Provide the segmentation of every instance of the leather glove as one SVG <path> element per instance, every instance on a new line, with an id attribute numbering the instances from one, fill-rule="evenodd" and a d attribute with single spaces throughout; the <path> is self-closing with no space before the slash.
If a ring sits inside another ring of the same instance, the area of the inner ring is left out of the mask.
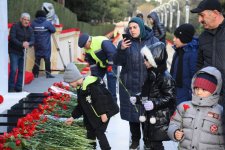
<path id="1" fill-rule="evenodd" d="M 148 100 L 149 101 L 147 101 L 143 103 L 144 105 L 145 110 L 148 111 L 153 110 L 154 106 L 153 102 Z"/>
<path id="2" fill-rule="evenodd" d="M 136 97 L 132 96 L 130 98 L 130 103 L 131 101 L 132 105 L 135 105 L 137 100 Z"/>

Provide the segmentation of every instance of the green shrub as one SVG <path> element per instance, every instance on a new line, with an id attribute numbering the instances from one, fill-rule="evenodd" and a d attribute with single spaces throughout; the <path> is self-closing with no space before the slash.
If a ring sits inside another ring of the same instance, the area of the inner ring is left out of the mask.
<path id="1" fill-rule="evenodd" d="M 91 35 L 103 35 L 113 30 L 114 29 L 114 25 L 110 24 L 111 25 L 108 24 L 92 26 L 93 25 L 83 22 L 81 22 L 77 21 L 77 17 L 76 14 L 75 14 L 68 9 L 64 7 L 60 4 L 55 2 L 52 0 L 8 0 L 8 21 L 9 23 L 13 23 L 19 21 L 19 20 L 21 13 L 26 12 L 30 13 L 31 17 L 31 21 L 32 20 L 36 17 L 34 17 L 37 10 L 41 9 L 42 3 L 44 2 L 48 2 L 53 4 L 55 9 L 55 11 L 59 18 L 60 23 L 63 24 L 63 29 L 74 28 L 78 28 L 82 31 L 80 32 L 86 32 L 90 34 Z"/>

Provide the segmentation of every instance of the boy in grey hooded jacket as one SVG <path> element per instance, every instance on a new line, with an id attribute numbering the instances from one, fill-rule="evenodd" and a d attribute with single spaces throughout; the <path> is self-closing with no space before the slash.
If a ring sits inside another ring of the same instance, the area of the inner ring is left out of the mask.
<path id="1" fill-rule="evenodd" d="M 221 90 L 222 83 L 221 74 L 216 68 L 212 67 L 206 67 L 197 72 L 194 76 L 192 80 L 192 89 L 193 93 L 192 96 L 192 101 L 188 101 L 184 102 L 177 106 L 177 109 L 174 113 L 172 117 L 169 125 L 168 134 L 170 138 L 174 141 L 178 141 L 180 150 L 191 150 L 189 149 L 198 150 L 225 150 L 223 137 L 224 135 L 222 128 L 222 120 L 221 122 L 223 108 L 218 103 L 219 98 L 219 94 Z"/>

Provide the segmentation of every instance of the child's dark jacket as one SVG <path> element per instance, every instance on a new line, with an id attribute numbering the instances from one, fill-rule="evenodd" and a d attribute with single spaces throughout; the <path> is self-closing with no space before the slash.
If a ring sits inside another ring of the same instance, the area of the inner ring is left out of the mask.
<path id="1" fill-rule="evenodd" d="M 152 101 L 154 105 L 154 109 L 148 112 L 146 112 L 147 114 L 147 119 L 144 123 L 145 127 L 144 136 L 145 140 L 152 141 L 159 141 L 168 140 L 167 131 L 170 119 L 172 115 L 175 108 L 175 82 L 172 78 L 170 74 L 166 71 L 162 73 L 157 72 L 149 70 L 148 71 L 148 78 L 145 82 L 144 86 L 142 88 L 142 97 L 147 97 L 149 98 L 147 99 Z M 149 123 L 150 116 L 154 116 L 156 119 L 156 123 L 154 124 Z"/>
<path id="2" fill-rule="evenodd" d="M 91 126 L 95 129 L 99 128 L 103 123 L 101 119 L 100 115 L 105 114 L 107 115 L 108 119 L 119 112 L 119 109 L 117 104 L 113 101 L 111 93 L 106 89 L 105 85 L 101 79 L 96 77 L 90 76 L 89 76 L 84 79 L 83 86 L 77 89 L 78 100 L 78 104 L 75 108 L 72 113 L 72 117 L 74 118 L 78 118 L 82 115 L 87 119 Z M 88 78 L 94 78 L 98 79 L 91 83 L 87 84 L 86 89 L 84 84 L 86 84 L 85 80 L 88 80 Z"/>

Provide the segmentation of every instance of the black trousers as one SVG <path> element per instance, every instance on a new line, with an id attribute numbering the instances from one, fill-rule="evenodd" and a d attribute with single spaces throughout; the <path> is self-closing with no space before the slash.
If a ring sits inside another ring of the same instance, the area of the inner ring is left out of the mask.
<path id="1" fill-rule="evenodd" d="M 34 75 L 38 75 L 39 74 L 40 62 L 42 58 L 43 58 L 45 62 L 45 66 L 46 74 L 47 75 L 51 74 L 51 67 L 50 56 L 49 58 L 37 56 L 35 58 L 35 63 L 33 67 L 32 71 Z"/>
<path id="2" fill-rule="evenodd" d="M 132 142 L 138 142 L 139 144 L 139 140 L 141 139 L 141 125 L 142 127 L 142 131 L 144 131 L 144 126 L 140 124 L 142 123 L 133 122 L 129 122 L 130 127 L 130 131 L 132 135 L 131 136 Z"/>
<path id="3" fill-rule="evenodd" d="M 109 122 L 109 119 L 106 123 L 102 123 L 102 126 L 96 129 L 93 129 L 91 125 L 88 123 L 86 123 L 87 134 L 87 138 L 92 140 L 96 140 L 96 138 L 98 139 L 101 150 L 111 150 L 111 148 L 108 141 L 106 136 L 105 133 L 106 130 Z M 96 147 L 96 142 L 94 142 L 92 143 L 94 150 Z"/>

